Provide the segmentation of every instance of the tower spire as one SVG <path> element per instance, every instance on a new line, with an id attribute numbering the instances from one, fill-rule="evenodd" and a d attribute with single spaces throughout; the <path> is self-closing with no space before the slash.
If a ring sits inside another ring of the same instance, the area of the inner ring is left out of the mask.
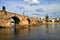
<path id="1" fill-rule="evenodd" d="M 46 18 L 46 22 L 48 22 L 49 17 L 46 13 L 45 20 Z"/>

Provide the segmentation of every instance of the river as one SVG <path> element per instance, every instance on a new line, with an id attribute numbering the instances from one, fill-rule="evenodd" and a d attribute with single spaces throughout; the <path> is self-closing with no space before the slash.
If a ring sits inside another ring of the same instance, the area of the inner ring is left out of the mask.
<path id="1" fill-rule="evenodd" d="M 60 40 L 60 23 L 54 23 L 52 24 L 44 24 L 39 26 L 35 26 L 31 27 L 33 26 L 28 26 L 28 28 L 24 29 L 17 28 L 15 29 L 14 27 L 8 28 L 0 28 L 0 40 Z"/>

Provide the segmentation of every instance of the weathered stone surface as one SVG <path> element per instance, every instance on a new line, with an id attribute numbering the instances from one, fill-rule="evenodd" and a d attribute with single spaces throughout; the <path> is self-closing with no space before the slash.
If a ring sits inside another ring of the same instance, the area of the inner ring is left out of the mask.
<path id="1" fill-rule="evenodd" d="M 19 23 L 17 24 L 22 25 L 27 25 L 31 24 L 30 25 L 39 23 L 37 22 L 37 18 L 36 20 L 35 18 L 22 15 L 21 15 L 14 13 L 9 12 L 5 12 L 1 10 L 0 13 L 0 26 L 6 27 L 10 27 L 11 25 L 10 26 L 12 16 L 14 18 L 14 17 L 19 18 L 17 19 L 16 20 L 14 19 L 14 21 L 18 22 L 16 21 L 19 19 Z M 30 21 L 30 22 L 27 20 L 28 18 Z M 5 15 L 6 14 L 8 15 Z"/>

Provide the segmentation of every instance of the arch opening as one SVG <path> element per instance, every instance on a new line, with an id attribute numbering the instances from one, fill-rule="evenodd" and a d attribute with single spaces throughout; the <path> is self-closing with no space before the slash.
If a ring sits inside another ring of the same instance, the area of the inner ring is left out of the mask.
<path id="1" fill-rule="evenodd" d="M 30 23 L 31 22 L 29 18 L 27 18 L 29 25 Z"/>
<path id="2" fill-rule="evenodd" d="M 14 16 L 10 18 L 14 19 L 13 20 L 15 24 L 19 24 L 20 21 L 18 17 Z"/>

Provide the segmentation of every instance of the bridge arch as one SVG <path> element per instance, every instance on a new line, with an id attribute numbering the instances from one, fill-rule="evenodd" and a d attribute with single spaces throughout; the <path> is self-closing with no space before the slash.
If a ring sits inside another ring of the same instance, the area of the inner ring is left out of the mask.
<path id="1" fill-rule="evenodd" d="M 31 21 L 28 17 L 27 20 L 30 25 L 30 23 Z"/>
<path id="2" fill-rule="evenodd" d="M 16 16 L 12 16 L 11 19 L 13 19 L 15 24 L 19 24 L 20 23 L 20 19 Z"/>

